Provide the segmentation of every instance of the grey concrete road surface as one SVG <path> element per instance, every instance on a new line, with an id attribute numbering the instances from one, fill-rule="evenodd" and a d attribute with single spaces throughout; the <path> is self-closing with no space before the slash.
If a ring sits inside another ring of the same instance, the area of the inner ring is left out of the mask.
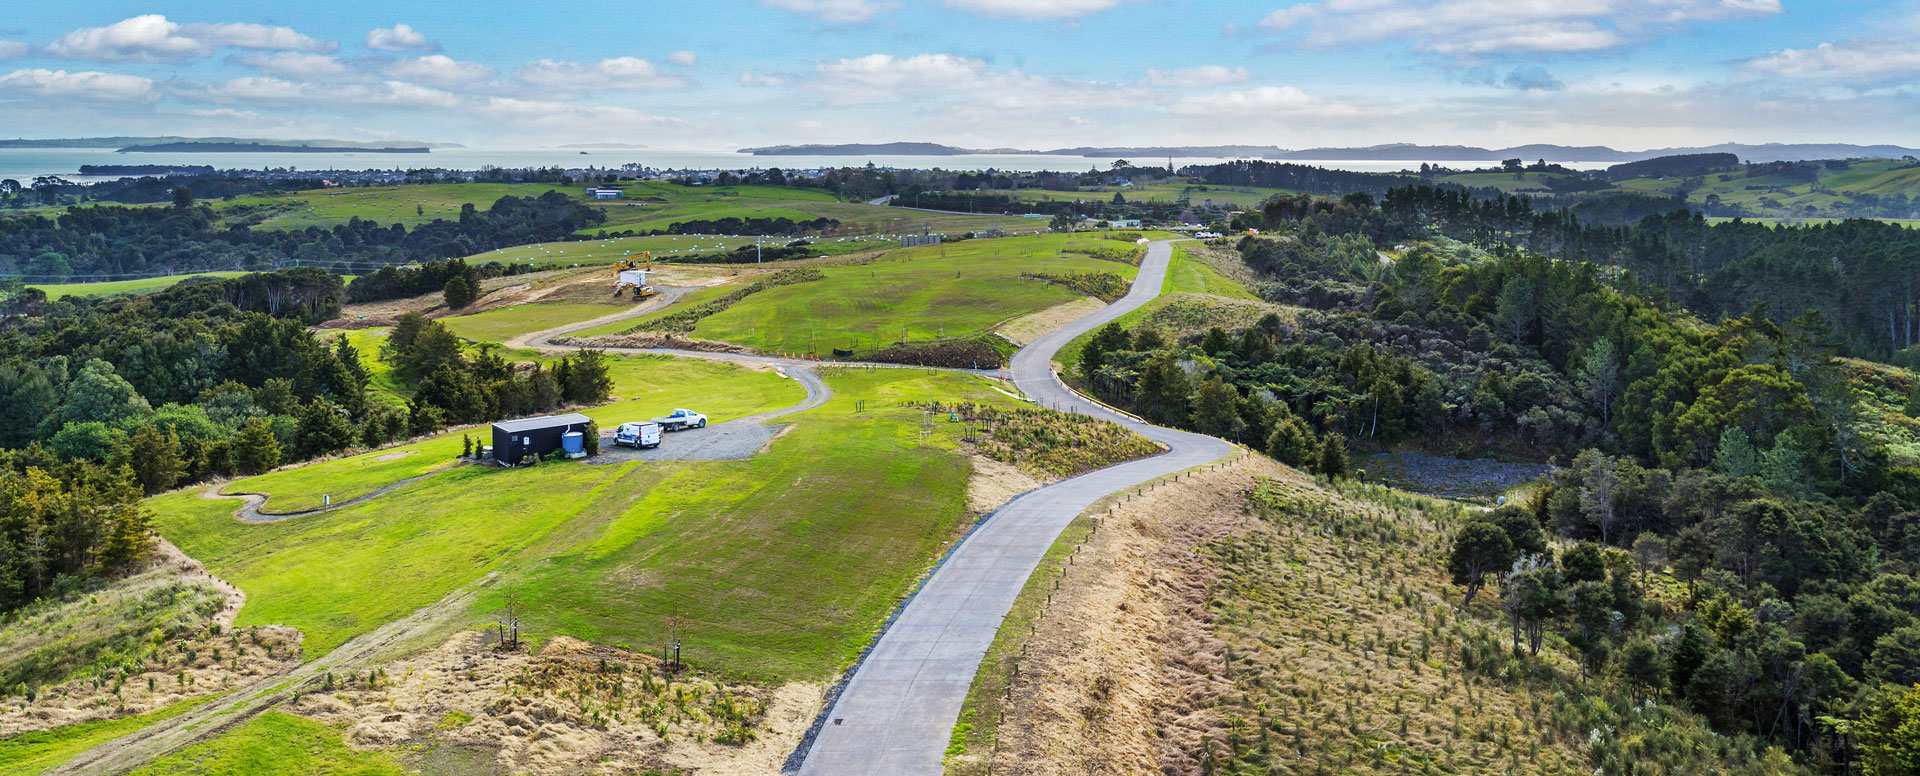
<path id="1" fill-rule="evenodd" d="M 1129 294 L 1118 302 L 1040 338 L 1017 353 L 1012 362 L 1013 382 L 1030 397 L 1053 407 L 1112 420 L 1169 447 L 1168 453 L 1103 469 L 1038 489 L 1012 500 L 967 537 L 935 571 L 866 655 L 826 714 L 825 722 L 805 753 L 798 772 L 806 776 L 937 776 L 964 698 L 984 656 L 1020 589 L 1066 525 L 1094 502 L 1111 493 L 1232 454 L 1235 447 L 1219 439 L 1145 424 L 1094 404 L 1063 386 L 1050 368 L 1055 352 L 1074 338 L 1144 304 L 1159 294 L 1172 255 L 1170 242 L 1152 243 Z"/>

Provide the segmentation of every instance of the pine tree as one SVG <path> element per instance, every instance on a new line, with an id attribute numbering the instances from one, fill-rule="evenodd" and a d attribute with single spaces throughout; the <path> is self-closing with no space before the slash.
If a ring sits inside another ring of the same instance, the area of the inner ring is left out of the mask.
<path id="1" fill-rule="evenodd" d="M 576 404 L 596 404 L 602 402 L 610 395 L 613 383 L 606 360 L 602 351 L 583 347 L 566 360 L 572 361 L 567 367 L 565 380 L 561 385 L 564 400 Z"/>
<path id="2" fill-rule="evenodd" d="M 1267 439 L 1267 449 L 1270 456 L 1281 463 L 1297 468 L 1308 468 L 1317 462 L 1319 442 L 1314 439 L 1312 432 L 1303 421 L 1290 413 L 1275 421 L 1274 428 Z"/>
<path id="3" fill-rule="evenodd" d="M 232 441 L 232 452 L 234 467 L 238 473 L 245 475 L 259 474 L 277 467 L 280 460 L 280 447 L 268 422 L 262 418 L 257 417 L 249 419 Z"/>
<path id="4" fill-rule="evenodd" d="M 477 294 L 477 290 L 469 278 L 462 274 L 457 274 L 447 280 L 443 288 L 444 301 L 449 308 L 456 309 L 464 308 L 473 302 Z"/>
<path id="5" fill-rule="evenodd" d="M 1713 462 L 1713 468 L 1722 473 L 1734 477 L 1748 477 L 1758 475 L 1760 468 L 1759 454 L 1752 445 L 1749 437 L 1744 430 L 1737 426 L 1729 426 L 1721 434 Z"/>
<path id="6" fill-rule="evenodd" d="M 1323 438 L 1318 461 L 1319 472 L 1330 478 L 1336 479 L 1347 476 L 1350 472 L 1350 462 L 1346 448 L 1346 438 L 1340 433 L 1329 433 Z"/>
<path id="7" fill-rule="evenodd" d="M 180 481 L 186 472 L 179 437 L 170 427 L 164 433 L 152 424 L 136 429 L 131 438 L 129 463 L 144 492 L 149 495 L 167 490 Z"/>
<path id="8" fill-rule="evenodd" d="M 1228 439 L 1236 439 L 1245 425 L 1238 412 L 1239 395 L 1234 387 L 1227 385 L 1218 374 L 1201 385 L 1195 393 L 1192 420 L 1194 427 L 1201 433 Z"/>

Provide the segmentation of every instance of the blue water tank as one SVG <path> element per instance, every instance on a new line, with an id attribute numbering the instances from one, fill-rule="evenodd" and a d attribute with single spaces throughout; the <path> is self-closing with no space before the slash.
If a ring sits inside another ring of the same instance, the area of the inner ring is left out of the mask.
<path id="1" fill-rule="evenodd" d="M 563 450 L 567 458 L 574 458 L 585 456 L 584 445 L 584 437 L 582 433 L 576 431 L 563 434 L 561 441 Z"/>

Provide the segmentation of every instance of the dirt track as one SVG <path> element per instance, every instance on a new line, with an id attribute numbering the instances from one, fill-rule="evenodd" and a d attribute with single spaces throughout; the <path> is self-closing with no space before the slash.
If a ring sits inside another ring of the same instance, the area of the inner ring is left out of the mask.
<path id="1" fill-rule="evenodd" d="M 232 691 L 227 697 L 88 750 L 51 773 L 108 776 L 128 772 L 195 741 L 233 727 L 274 706 L 284 703 L 328 671 L 355 671 L 394 647 L 431 633 L 452 614 L 461 610 L 478 589 L 490 584 L 492 574 L 408 616 L 350 640 L 321 658 L 258 680 L 251 685 Z"/>

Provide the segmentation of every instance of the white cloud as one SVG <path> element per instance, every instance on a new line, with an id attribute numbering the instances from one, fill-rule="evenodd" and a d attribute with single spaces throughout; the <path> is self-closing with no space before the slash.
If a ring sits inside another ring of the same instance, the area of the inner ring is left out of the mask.
<path id="1" fill-rule="evenodd" d="M 337 49 L 337 44 L 303 35 L 289 28 L 252 24 L 178 24 L 157 13 L 129 18 L 104 27 L 86 28 L 69 31 L 45 47 L 46 53 L 63 58 L 102 61 L 172 61 L 208 55 L 221 48 L 228 47 L 325 53 Z"/>
<path id="2" fill-rule="evenodd" d="M 369 31 L 365 37 L 365 45 L 372 50 L 391 52 L 414 52 L 419 53 L 436 52 L 440 50 L 440 46 L 432 42 L 423 34 L 406 24 L 400 23 L 390 28 L 377 28 Z"/>
<path id="3" fill-rule="evenodd" d="M 749 71 L 742 71 L 739 75 L 739 83 L 744 86 L 759 87 L 777 87 L 782 86 L 786 83 L 786 79 L 779 75 Z"/>
<path id="4" fill-rule="evenodd" d="M 356 71 L 334 56 L 301 52 L 285 51 L 268 53 L 251 53 L 233 57 L 232 61 L 270 75 L 292 78 L 315 80 L 326 80 L 353 75 Z"/>
<path id="5" fill-rule="evenodd" d="M 1149 70 L 1140 83 L 1147 86 L 1166 88 L 1198 88 L 1246 82 L 1250 77 L 1245 67 L 1231 68 L 1215 65 L 1198 66 L 1167 71 Z"/>
<path id="6" fill-rule="evenodd" d="M 389 77 L 447 87 L 465 86 L 492 78 L 498 73 L 492 68 L 479 63 L 455 60 L 440 53 L 423 56 L 394 60 L 381 69 Z"/>
<path id="7" fill-rule="evenodd" d="M 903 58 L 883 53 L 819 63 L 811 87 L 826 94 L 828 101 L 837 105 L 876 103 L 912 98 L 949 99 L 971 105 L 1004 109 L 1058 111 L 1081 107 L 1111 108 L 1129 101 L 1147 101 L 1157 98 L 1149 89 L 1119 84 L 1038 76 L 1015 70 L 994 70 L 983 60 L 936 52 Z"/>
<path id="8" fill-rule="evenodd" d="M 1263 86 L 1211 96 L 1186 98 L 1175 104 L 1171 111 L 1181 115 L 1251 119 L 1296 119 L 1301 118 L 1348 119 L 1378 116 L 1384 112 L 1379 109 L 1358 103 L 1332 100 L 1312 95 L 1294 86 Z"/>
<path id="9" fill-rule="evenodd" d="M 413 108 L 452 109 L 460 108 L 466 104 L 466 99 L 451 92 L 416 85 L 399 81 L 388 81 L 383 84 L 386 89 L 385 93 L 376 93 L 369 96 L 368 101 L 375 104 Z"/>
<path id="10" fill-rule="evenodd" d="M 286 104 L 306 102 L 315 97 L 307 84 L 268 76 L 248 76 L 207 84 L 178 83 L 173 86 L 175 93 L 181 96 L 205 102 L 240 104 Z"/>
<path id="11" fill-rule="evenodd" d="M 577 94 L 612 91 L 652 91 L 676 89 L 687 86 L 686 80 L 678 75 L 663 72 L 651 62 L 633 57 L 620 57 L 589 64 L 564 61 L 542 60 L 526 63 L 515 71 L 515 77 L 524 83 L 560 94 Z"/>
<path id="12" fill-rule="evenodd" d="M 1781 13 L 1780 0 L 1317 0 L 1274 10 L 1261 19 L 1260 26 L 1272 32 L 1299 33 L 1307 45 L 1325 47 L 1388 42 L 1411 42 L 1415 49 L 1464 58 L 1494 54 L 1597 51 L 1615 48 L 1666 30 L 1699 22 L 1727 21 Z"/>
<path id="13" fill-rule="evenodd" d="M 1073 18 L 1108 10 L 1121 4 L 1122 0 L 944 0 L 949 7 L 985 16 L 1000 18 L 1010 17 L 1031 20 Z"/>
<path id="14" fill-rule="evenodd" d="M 15 92 L 62 99 L 73 98 L 114 101 L 149 100 L 153 98 L 153 80 L 144 77 L 122 74 L 92 71 L 70 72 L 63 70 L 21 69 L 0 77 L 0 92 Z"/>
<path id="15" fill-rule="evenodd" d="M 891 0 L 762 0 L 763 5 L 813 16 L 823 22 L 836 23 L 858 23 L 868 21 L 897 7 L 898 3 Z"/>
<path id="16" fill-rule="evenodd" d="M 0 60 L 10 59 L 25 56 L 28 52 L 30 48 L 27 43 L 12 41 L 0 40 Z"/>
<path id="17" fill-rule="evenodd" d="M 666 58 L 667 62 L 674 65 L 684 67 L 692 67 L 696 65 L 698 61 L 698 57 L 696 53 L 691 51 L 675 51 L 668 54 Z"/>
<path id="18" fill-rule="evenodd" d="M 1743 66 L 1744 74 L 1755 77 L 1776 77 L 1793 79 L 1867 82 L 1878 83 L 1886 80 L 1903 78 L 1920 72 L 1920 50 L 1910 41 L 1882 39 L 1854 39 L 1823 43 L 1813 49 L 1777 51 L 1748 61 Z"/>

